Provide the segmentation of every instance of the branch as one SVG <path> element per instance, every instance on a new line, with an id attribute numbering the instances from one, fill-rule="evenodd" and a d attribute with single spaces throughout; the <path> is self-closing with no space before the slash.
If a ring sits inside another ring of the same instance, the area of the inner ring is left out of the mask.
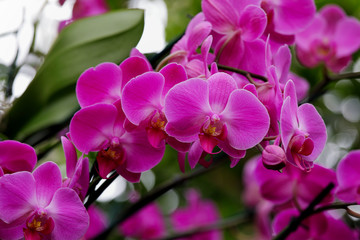
<path id="1" fill-rule="evenodd" d="M 218 68 L 224 70 L 232 71 L 233 72 L 238 73 L 246 77 L 251 76 L 253 78 L 255 78 L 261 80 L 265 82 L 268 82 L 268 79 L 264 76 L 253 73 L 243 70 L 235 68 L 232 67 L 219 64 L 217 64 Z"/>
<path id="2" fill-rule="evenodd" d="M 253 217 L 254 213 L 250 211 L 246 211 L 230 218 L 224 219 L 221 220 L 215 223 L 204 226 L 198 227 L 184 232 L 173 234 L 175 235 L 170 236 L 160 239 L 161 240 L 172 240 L 176 239 L 189 237 L 194 235 L 197 234 L 207 232 L 214 230 L 220 230 L 232 228 L 236 227 L 239 225 L 247 223 L 251 221 Z"/>
<path id="3" fill-rule="evenodd" d="M 281 232 L 276 236 L 272 239 L 275 240 L 285 240 L 292 232 L 296 231 L 299 226 L 300 226 L 302 221 L 313 214 L 315 206 L 319 204 L 330 192 L 335 186 L 332 182 L 327 185 L 327 187 L 322 190 L 314 199 L 308 206 L 304 211 L 302 211 L 298 217 L 292 219 L 289 225 Z"/>
<path id="4" fill-rule="evenodd" d="M 85 204 L 84 205 L 87 209 L 104 191 L 119 175 L 117 172 L 115 172 L 110 175 L 110 177 L 95 191 L 90 193 L 89 197 Z M 94 187 L 95 189 L 95 186 Z"/>
<path id="5" fill-rule="evenodd" d="M 347 209 L 348 206 L 354 205 L 358 205 L 358 203 L 354 203 L 356 202 L 352 203 L 335 203 L 328 205 L 323 206 L 318 208 L 313 211 L 310 215 L 313 215 L 324 211 L 338 209 Z"/>
<path id="6" fill-rule="evenodd" d="M 201 168 L 184 175 L 175 177 L 175 178 L 168 182 L 151 191 L 146 195 L 138 201 L 131 205 L 120 214 L 119 214 L 117 219 L 104 231 L 94 238 L 96 240 L 102 240 L 106 238 L 117 225 L 118 225 L 143 208 L 144 207 L 158 198 L 168 191 L 186 182 L 187 181 L 199 176 L 203 174 L 211 171 L 222 165 L 223 161 L 219 161 L 214 164 L 208 168 Z M 216 158 L 224 157 L 226 155 L 223 153 L 221 153 L 216 156 Z"/>

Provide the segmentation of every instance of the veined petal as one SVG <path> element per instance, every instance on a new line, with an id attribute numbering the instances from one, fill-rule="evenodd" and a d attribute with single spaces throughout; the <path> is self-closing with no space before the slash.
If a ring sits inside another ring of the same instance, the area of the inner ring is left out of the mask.
<path id="1" fill-rule="evenodd" d="M 336 42 L 336 55 L 338 58 L 347 56 L 351 55 L 360 48 L 360 23 L 357 19 L 353 18 L 347 18 L 339 21 L 334 36 L 334 42 Z"/>
<path id="2" fill-rule="evenodd" d="M 0 142 L 0 167 L 6 172 L 30 171 L 31 172 L 35 166 L 37 161 L 37 157 L 34 149 L 29 145 L 12 140 L 6 140 Z"/>
<path id="3" fill-rule="evenodd" d="M 141 121 L 145 120 L 154 110 L 161 110 L 162 106 L 161 101 L 162 94 L 164 86 L 165 80 L 162 74 L 154 72 L 149 72 L 141 75 L 130 80 L 125 86 L 123 90 L 122 102 L 122 106 L 123 110 L 129 121 L 136 125 L 139 125 Z"/>
<path id="4" fill-rule="evenodd" d="M 29 214 L 36 209 L 37 205 L 35 180 L 31 173 L 27 172 L 18 172 L 11 174 L 7 174 L 1 177 L 0 180 L 0 219 L 6 223 L 10 223 L 24 217 L 24 222 Z"/>
<path id="5" fill-rule="evenodd" d="M 90 68 L 83 72 L 79 78 L 77 82 L 76 88 L 76 92 L 77 98 L 81 107 L 86 107 L 98 103 L 112 103 L 121 97 L 122 72 L 119 66 L 113 63 L 102 63 L 94 68 Z"/>
<path id="6" fill-rule="evenodd" d="M 202 3 L 202 9 L 204 13 L 206 20 L 210 22 L 213 26 L 214 31 L 222 34 L 226 34 L 230 32 L 235 30 L 235 27 L 238 20 L 238 16 L 235 10 L 234 6 L 231 5 L 229 1 L 225 0 L 203 0 Z"/>
<path id="7" fill-rule="evenodd" d="M 235 80 L 229 75 L 225 73 L 217 73 L 213 75 L 208 79 L 209 93 L 209 100 L 211 108 L 214 113 L 219 113 L 223 111 L 228 101 L 228 99 L 231 93 L 232 92 L 237 89 L 237 86 Z"/>
<path id="8" fill-rule="evenodd" d="M 140 181 L 141 173 L 136 173 L 128 171 L 124 166 L 125 165 L 120 165 L 116 170 L 120 175 L 128 181 L 134 183 L 136 183 Z"/>
<path id="9" fill-rule="evenodd" d="M 239 26 L 242 30 L 242 39 L 245 41 L 252 41 L 260 37 L 263 33 L 266 27 L 267 23 L 267 17 L 265 12 L 259 7 L 252 5 L 248 5 L 241 14 L 239 21 Z"/>
<path id="10" fill-rule="evenodd" d="M 62 183 L 62 179 L 60 170 L 58 166 L 53 162 L 45 162 L 36 169 L 33 173 L 36 183 L 36 193 L 38 202 L 38 206 L 42 207 L 46 207 L 50 202 L 55 192 L 61 187 Z"/>
<path id="11" fill-rule="evenodd" d="M 84 200 L 86 194 L 89 186 L 89 162 L 88 158 L 80 158 L 78 162 L 77 163 L 76 169 L 73 176 L 72 177 L 70 182 L 69 187 L 73 189 L 78 193 L 81 200 Z"/>
<path id="12" fill-rule="evenodd" d="M 144 73 L 152 70 L 147 61 L 143 58 L 134 56 L 135 57 L 130 57 L 124 60 L 120 65 L 120 67 L 122 71 L 123 76 L 122 87 L 124 87 L 127 82 L 134 77 L 138 76 Z"/>
<path id="13" fill-rule="evenodd" d="M 81 238 L 86 232 L 89 224 L 89 217 L 87 212 L 83 204 L 78 196 L 75 191 L 69 188 L 61 188 L 56 191 L 52 200 L 50 204 L 47 208 L 49 216 L 54 220 L 55 226 L 51 235 L 51 239 L 58 240 L 66 239 L 69 240 L 77 240 Z"/>
<path id="14" fill-rule="evenodd" d="M 75 146 L 82 152 L 86 154 L 91 151 L 98 151 L 102 149 L 109 139 L 113 135 L 114 125 L 118 112 L 114 105 L 106 104 L 97 104 L 82 109 L 75 114 L 70 123 L 70 130 L 71 138 Z"/>
<path id="15" fill-rule="evenodd" d="M 212 26 L 210 22 L 204 21 L 202 22 L 201 22 L 193 28 L 189 35 L 189 37 L 187 42 L 188 52 L 191 54 L 193 54 L 196 50 L 210 33 L 212 29 Z"/>
<path id="16" fill-rule="evenodd" d="M 311 138 L 314 143 L 314 148 L 312 152 L 309 156 L 304 156 L 304 159 L 308 160 L 315 160 L 319 156 L 323 149 L 325 145 L 327 138 L 326 126 L 322 118 L 313 105 L 309 104 L 304 104 L 299 107 L 298 111 L 299 129 L 309 134 L 309 138 Z"/>
<path id="17" fill-rule="evenodd" d="M 291 98 L 289 95 L 285 100 L 282 107 L 281 111 L 280 122 L 280 126 L 282 143 L 284 147 L 284 149 L 287 149 L 287 147 L 296 129 L 298 129 L 297 116 L 297 108 L 293 109 L 291 102 Z"/>
<path id="18" fill-rule="evenodd" d="M 341 190 L 349 187 L 356 188 L 360 185 L 360 150 L 356 150 L 349 152 L 338 164 L 336 172 L 339 185 L 339 191 L 341 188 Z"/>
<path id="19" fill-rule="evenodd" d="M 12 224 L 7 224 L 4 222 L 0 220 L 0 239 L 13 240 L 23 239 L 21 238 L 24 237 L 24 233 L 23 229 L 25 226 L 25 224 L 20 224 L 20 225 L 16 223 Z"/>
<path id="20" fill-rule="evenodd" d="M 211 112 L 209 101 L 209 91 L 207 82 L 201 79 L 194 78 L 178 84 L 171 89 L 165 99 L 164 113 L 168 121 L 166 128 L 166 132 L 171 136 L 176 137 L 197 137 L 206 118 Z"/>
<path id="21" fill-rule="evenodd" d="M 303 29 L 308 25 L 309 25 L 311 21 L 315 15 L 316 11 L 315 3 L 311 0 L 294 0 L 290 1 L 286 0 L 280 0 L 275 8 L 274 13 L 274 23 L 276 31 L 282 34 L 293 34 Z"/>
<path id="22" fill-rule="evenodd" d="M 61 139 L 62 144 L 65 156 L 66 162 L 66 174 L 68 178 L 71 178 L 74 174 L 77 162 L 77 155 L 76 150 L 71 141 L 66 138 L 67 137 L 62 136 Z"/>
<path id="23" fill-rule="evenodd" d="M 179 64 L 175 63 L 171 63 L 169 64 L 168 64 L 160 70 L 160 73 L 164 76 L 165 80 L 165 84 L 163 88 L 162 97 L 162 99 L 164 99 L 166 94 L 167 94 L 170 89 L 177 84 L 186 80 L 187 80 L 187 75 L 183 66 Z"/>
<path id="24" fill-rule="evenodd" d="M 228 133 L 227 137 L 230 145 L 236 149 L 241 150 L 245 150 L 255 146 L 257 144 L 264 138 L 269 129 L 270 119 L 267 111 L 263 104 L 251 93 L 249 91 L 240 89 L 242 90 L 236 90 L 232 92 L 229 98 L 227 106 L 221 114 L 221 118 L 223 118 L 226 125 Z"/>
<path id="25" fill-rule="evenodd" d="M 189 151 L 188 158 L 189 164 L 192 170 L 194 168 L 199 161 L 203 152 L 204 151 L 202 147 L 201 148 L 200 140 L 196 140 L 191 146 Z"/>
<path id="26" fill-rule="evenodd" d="M 126 169 L 131 172 L 136 173 L 140 173 L 148 170 L 152 168 L 158 164 L 161 160 L 164 154 L 165 149 L 165 145 L 162 145 L 157 148 L 151 146 L 146 135 L 146 131 L 142 130 L 134 131 L 125 133 L 120 140 L 123 148 L 125 152 L 126 162 Z"/>

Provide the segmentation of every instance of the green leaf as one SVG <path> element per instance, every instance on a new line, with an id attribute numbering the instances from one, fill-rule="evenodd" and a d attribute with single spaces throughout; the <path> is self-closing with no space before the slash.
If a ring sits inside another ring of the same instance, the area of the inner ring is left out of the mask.
<path id="1" fill-rule="evenodd" d="M 143 10 L 135 9 L 127 9 L 110 12 L 106 14 L 79 20 L 66 27 L 59 35 L 45 59 L 43 64 L 38 71 L 35 77 L 23 95 L 14 102 L 13 106 L 5 116 L 1 125 L 2 132 L 10 138 L 21 140 L 42 129 L 66 120 L 70 118 L 74 110 L 78 108 L 78 104 L 75 97 L 75 88 L 77 79 L 84 70 L 97 65 L 102 62 L 112 62 L 119 63 L 129 55 L 131 49 L 135 47 L 141 36 L 144 24 L 144 15 Z"/>

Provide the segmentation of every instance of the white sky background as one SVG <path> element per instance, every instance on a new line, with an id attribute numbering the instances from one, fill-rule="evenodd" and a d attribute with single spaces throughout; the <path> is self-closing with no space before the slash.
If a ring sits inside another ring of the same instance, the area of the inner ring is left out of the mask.
<path id="1" fill-rule="evenodd" d="M 67 0 L 62 7 L 58 4 L 58 0 L 40 0 L 0 0 L 0 63 L 7 66 L 11 65 L 15 58 L 18 47 L 19 49 L 19 55 L 17 61 L 17 65 L 23 65 L 15 80 L 13 89 L 14 97 L 19 97 L 25 90 L 28 85 L 35 75 L 37 71 L 32 66 L 40 64 L 39 59 L 33 55 L 28 55 L 33 36 L 34 28 L 34 23 L 40 19 L 35 44 L 35 50 L 45 54 L 49 50 L 57 35 L 58 23 L 71 17 L 71 11 L 75 0 Z M 165 29 L 167 21 L 167 9 L 163 0 L 131 0 L 129 8 L 145 8 L 145 26 L 143 35 L 137 47 L 140 51 L 144 53 L 161 51 L 165 46 Z M 109 201 L 120 195 L 125 189 L 126 182 L 121 178 L 119 178 L 100 196 L 99 201 Z M 142 175 L 142 181 L 148 186 L 150 182 L 155 182 L 155 177 L 150 171 Z M 151 176 L 153 176 L 153 180 L 151 181 Z M 152 189 L 153 185 L 148 187 Z"/>

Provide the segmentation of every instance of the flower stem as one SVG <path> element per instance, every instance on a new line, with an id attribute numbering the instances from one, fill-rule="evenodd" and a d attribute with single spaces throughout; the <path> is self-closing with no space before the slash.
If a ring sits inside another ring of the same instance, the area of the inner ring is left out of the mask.
<path id="1" fill-rule="evenodd" d="M 253 78 L 255 78 L 263 81 L 266 82 L 269 80 L 264 76 L 253 73 L 243 70 L 235 68 L 232 67 L 219 64 L 217 64 L 218 68 L 223 70 L 227 70 L 233 72 L 238 73 L 246 77 L 251 76 Z"/>
<path id="2" fill-rule="evenodd" d="M 317 195 L 304 211 L 302 211 L 298 217 L 294 218 L 291 220 L 289 225 L 281 232 L 276 236 L 272 239 L 275 240 L 285 240 L 292 232 L 296 231 L 299 226 L 300 226 L 302 221 L 308 217 L 314 214 L 315 209 L 314 211 L 315 206 L 319 204 L 330 192 L 335 186 L 335 184 L 331 182 Z"/>

